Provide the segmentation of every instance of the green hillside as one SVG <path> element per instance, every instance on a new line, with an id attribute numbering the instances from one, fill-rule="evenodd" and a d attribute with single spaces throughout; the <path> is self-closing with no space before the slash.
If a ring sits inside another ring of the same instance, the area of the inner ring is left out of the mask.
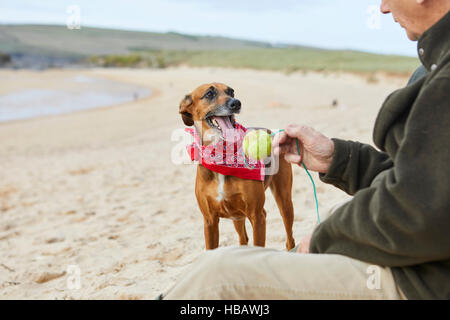
<path id="1" fill-rule="evenodd" d="M 114 54 L 125 54 L 138 49 L 143 50 L 201 50 L 224 49 L 232 50 L 250 48 L 260 48 L 270 46 L 265 43 L 233 39 L 221 37 L 197 36 L 185 35 L 177 33 L 161 33 L 130 31 L 83 27 L 79 30 L 71 30 L 63 26 L 35 25 L 0 25 L 0 51 L 8 54 L 23 52 L 79 56 Z"/>
<path id="2" fill-rule="evenodd" d="M 227 51 L 223 50 L 205 51 L 177 51 L 146 53 L 154 56 L 152 62 L 155 58 L 166 63 L 164 65 L 170 65 L 185 64 L 193 66 L 208 66 L 242 68 L 246 68 L 266 70 L 280 70 L 288 73 L 299 71 L 340 71 L 370 73 L 378 71 L 382 71 L 399 74 L 408 74 L 415 70 L 419 65 L 419 60 L 415 58 L 392 55 L 379 55 L 354 51 L 338 51 L 302 48 L 266 48 L 264 49 L 247 49 Z M 145 57 L 145 53 L 142 53 L 142 57 Z"/>
<path id="3" fill-rule="evenodd" d="M 43 56 L 51 59 L 68 58 L 91 65 L 110 67 L 154 67 L 161 68 L 183 64 L 194 66 L 208 66 L 276 70 L 287 72 L 315 70 L 316 71 L 340 71 L 372 73 L 378 71 L 383 71 L 400 74 L 409 74 L 420 64 L 419 60 L 415 58 L 391 55 L 380 55 L 354 51 L 328 50 L 297 46 L 274 47 L 268 43 L 209 36 L 195 36 L 176 33 L 155 33 L 83 27 L 79 30 L 70 30 L 63 26 L 31 25 L 0 25 L 0 52 L 15 56 Z"/>

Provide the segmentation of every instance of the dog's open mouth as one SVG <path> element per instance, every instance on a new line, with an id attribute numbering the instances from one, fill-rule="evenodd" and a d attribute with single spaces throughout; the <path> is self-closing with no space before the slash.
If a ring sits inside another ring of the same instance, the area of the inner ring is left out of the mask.
<path id="1" fill-rule="evenodd" d="M 230 115 L 226 116 L 213 116 L 206 118 L 206 120 L 209 126 L 214 129 L 220 132 L 221 138 L 227 140 L 227 136 L 229 136 L 233 131 L 236 127 L 235 126 L 235 120 L 234 115 Z"/>

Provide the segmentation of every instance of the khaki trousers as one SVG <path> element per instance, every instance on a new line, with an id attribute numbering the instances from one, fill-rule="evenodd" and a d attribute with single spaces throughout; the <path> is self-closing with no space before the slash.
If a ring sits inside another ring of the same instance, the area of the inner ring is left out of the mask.
<path id="1" fill-rule="evenodd" d="M 302 254 L 258 247 L 247 246 L 218 248 L 202 254 L 186 273 L 180 277 L 178 282 L 159 297 L 163 299 L 188 300 L 199 300 L 216 299 L 233 300 L 238 299 L 247 300 L 306 299 L 406 299 L 395 283 L 390 268 L 373 265 L 340 255 L 328 254 Z M 338 205 L 329 211 L 334 212 Z"/>

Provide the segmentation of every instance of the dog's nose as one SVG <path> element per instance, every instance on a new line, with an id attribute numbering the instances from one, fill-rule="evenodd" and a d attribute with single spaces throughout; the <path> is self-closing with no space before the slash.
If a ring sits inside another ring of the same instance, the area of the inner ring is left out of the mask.
<path id="1" fill-rule="evenodd" d="M 228 102 L 228 107 L 233 111 L 239 111 L 241 108 L 241 102 L 239 100 L 235 99 L 230 99 Z"/>

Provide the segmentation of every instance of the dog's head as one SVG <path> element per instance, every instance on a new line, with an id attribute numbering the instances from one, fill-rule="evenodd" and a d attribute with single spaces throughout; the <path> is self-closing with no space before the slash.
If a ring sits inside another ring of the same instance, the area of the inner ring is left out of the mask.
<path id="1" fill-rule="evenodd" d="M 234 114 L 240 113 L 241 107 L 241 102 L 234 97 L 234 90 L 226 85 L 219 83 L 203 84 L 186 96 L 180 103 L 179 112 L 185 125 L 190 126 L 196 126 L 197 132 L 201 132 L 202 140 L 205 144 L 209 141 L 215 140 L 218 138 L 227 140 L 227 133 L 231 132 L 235 126 Z"/>

